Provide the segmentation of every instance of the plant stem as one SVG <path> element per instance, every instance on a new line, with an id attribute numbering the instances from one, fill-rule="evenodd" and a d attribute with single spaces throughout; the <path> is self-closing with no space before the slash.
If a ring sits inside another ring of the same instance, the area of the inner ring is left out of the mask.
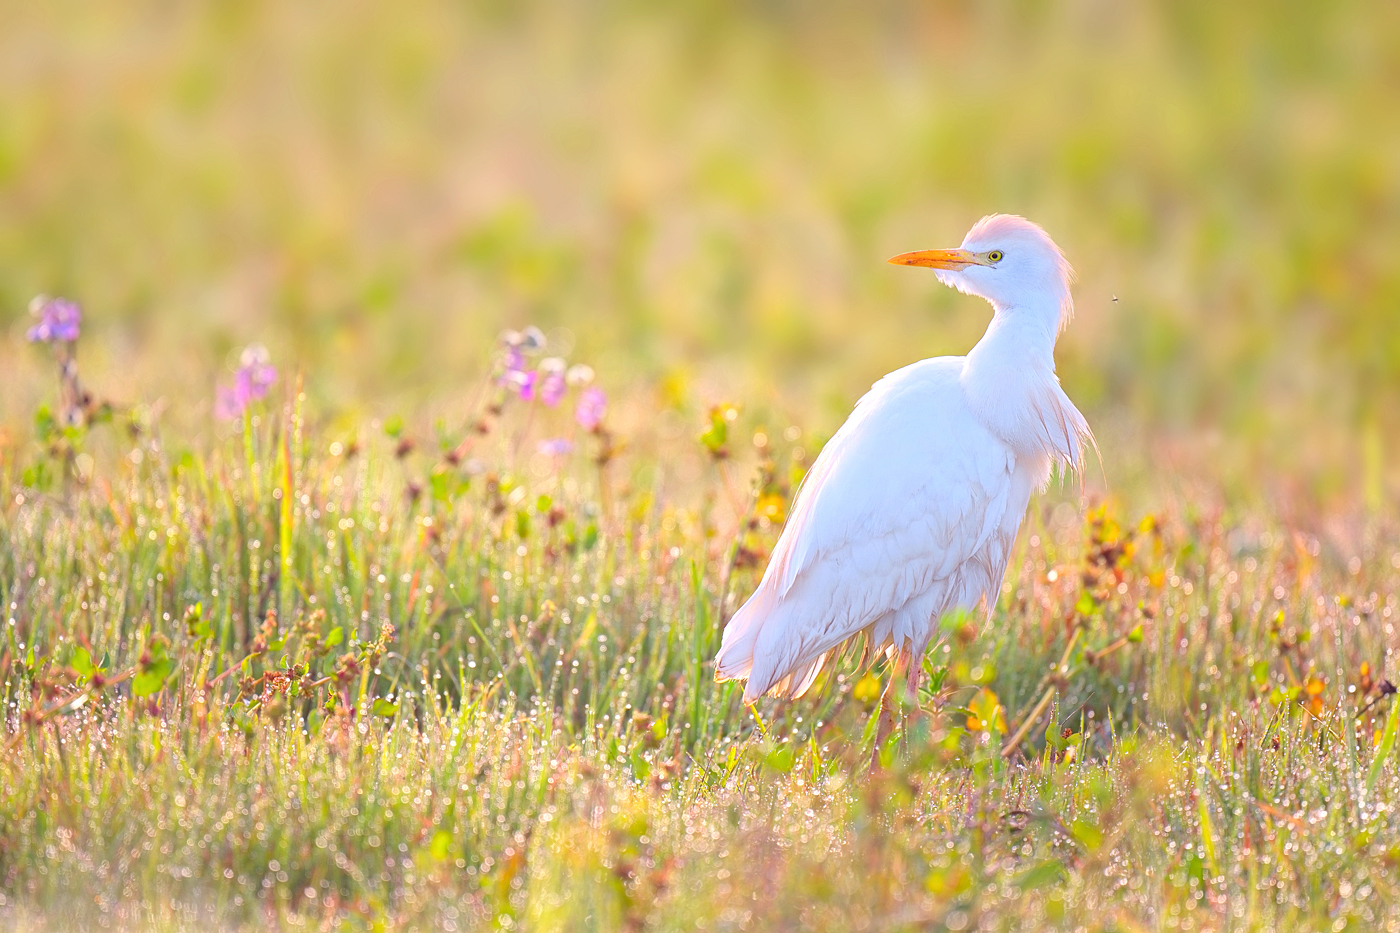
<path id="1" fill-rule="evenodd" d="M 1001 751 L 1002 758 L 1007 758 L 1014 752 L 1057 691 L 1055 680 L 1068 674 L 1066 666 L 1073 650 L 1082 632 L 1082 628 L 1076 628 L 1059 661 L 1049 684 L 1040 699 L 1023 721 Z"/>

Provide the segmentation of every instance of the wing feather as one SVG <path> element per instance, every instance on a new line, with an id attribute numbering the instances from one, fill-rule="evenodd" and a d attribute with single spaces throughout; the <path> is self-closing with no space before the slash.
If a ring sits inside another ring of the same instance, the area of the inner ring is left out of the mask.
<path id="1" fill-rule="evenodd" d="M 1009 546 L 1003 533 L 1013 514 L 1018 527 L 1030 486 L 1018 480 L 1016 459 L 1008 447 L 973 418 L 958 380 L 963 360 L 943 357 L 905 367 L 876 384 L 820 454 L 802 486 L 760 585 L 727 626 L 717 661 L 717 678 L 748 677 L 747 700 L 771 691 L 781 696 L 806 690 L 835 646 L 867 629 L 876 651 L 890 644 L 922 650 L 937 616 L 961 604 L 970 608 L 998 586 Z"/>

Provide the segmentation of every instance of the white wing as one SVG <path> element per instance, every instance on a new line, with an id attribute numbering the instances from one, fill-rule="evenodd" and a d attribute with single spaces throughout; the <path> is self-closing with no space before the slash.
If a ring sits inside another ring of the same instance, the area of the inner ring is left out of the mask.
<path id="1" fill-rule="evenodd" d="M 833 648 L 866 630 L 874 647 L 923 652 L 938 618 L 954 607 L 974 608 L 985 596 L 995 600 L 1009 552 L 1035 482 L 1036 464 L 1018 464 L 1009 446 L 986 430 L 969 411 L 959 380 L 964 358 L 924 360 L 891 374 L 875 385 L 823 450 L 805 480 L 758 589 L 727 625 L 717 659 L 717 679 L 747 678 L 746 702 L 768 693 L 798 696 L 811 685 Z"/>

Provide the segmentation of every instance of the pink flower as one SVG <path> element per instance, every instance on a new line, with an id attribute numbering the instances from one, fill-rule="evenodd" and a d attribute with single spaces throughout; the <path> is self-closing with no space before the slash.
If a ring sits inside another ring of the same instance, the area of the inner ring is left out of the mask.
<path id="1" fill-rule="evenodd" d="M 270 363 L 270 354 L 261 344 L 253 344 L 244 349 L 240 357 L 240 366 L 235 372 L 232 386 L 219 385 L 216 390 L 215 415 L 224 420 L 233 420 L 242 416 L 251 402 L 264 398 L 277 377 L 277 371 Z"/>
<path id="2" fill-rule="evenodd" d="M 240 402 L 236 390 L 232 387 L 220 384 L 216 388 L 216 394 L 214 406 L 214 414 L 219 420 L 230 421 L 235 420 L 241 416 L 246 406 L 247 402 Z"/>
<path id="3" fill-rule="evenodd" d="M 524 372 L 525 358 L 517 346 L 507 346 L 501 358 L 502 372 L 497 381 L 498 385 L 514 387 L 517 385 L 516 380 Z"/>
<path id="4" fill-rule="evenodd" d="M 531 401 L 535 398 L 538 380 L 538 371 L 532 370 L 518 374 L 513 381 L 522 400 Z"/>
<path id="5" fill-rule="evenodd" d="M 607 411 L 607 398 L 602 389 L 591 387 L 583 391 L 575 411 L 575 419 L 578 425 L 588 431 L 595 431 L 601 423 Z"/>
<path id="6" fill-rule="evenodd" d="M 559 404 L 568 388 L 563 372 L 554 371 L 546 374 L 540 382 L 539 389 L 539 397 L 548 407 L 553 407 Z"/>

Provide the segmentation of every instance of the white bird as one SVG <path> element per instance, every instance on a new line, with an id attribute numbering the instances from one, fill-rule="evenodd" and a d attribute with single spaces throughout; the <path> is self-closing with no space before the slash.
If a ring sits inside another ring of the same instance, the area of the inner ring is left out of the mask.
<path id="1" fill-rule="evenodd" d="M 1013 544 L 1033 490 L 1045 488 L 1056 462 L 1076 472 L 1082 468 L 1084 442 L 1094 443 L 1087 422 L 1063 391 L 1055 371 L 1053 346 L 1072 315 L 1071 266 L 1043 229 L 1018 215 L 985 216 L 969 231 L 960 248 L 909 252 L 890 259 L 889 263 L 935 268 L 942 283 L 989 301 L 995 312 L 984 335 L 965 357 L 925 358 L 877 381 L 821 452 L 803 482 L 759 586 L 726 626 L 716 661 L 716 680 L 746 679 L 745 703 L 765 695 L 801 697 L 842 644 L 863 634 L 869 651 L 884 652 L 900 669 L 909 666 L 912 695 L 923 655 L 945 613 L 994 607 Z"/>

